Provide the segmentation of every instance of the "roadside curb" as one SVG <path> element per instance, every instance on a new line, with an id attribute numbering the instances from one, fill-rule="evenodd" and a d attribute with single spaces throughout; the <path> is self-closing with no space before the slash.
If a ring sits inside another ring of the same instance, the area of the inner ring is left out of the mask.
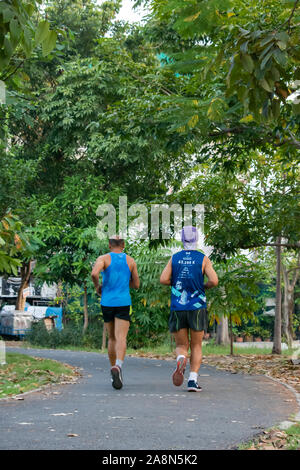
<path id="1" fill-rule="evenodd" d="M 69 380 L 62 380 L 61 382 L 45 384 L 40 387 L 18 394 L 4 397 L 0 398 L 0 402 L 7 401 L 21 401 L 28 395 L 36 392 L 40 392 L 51 389 L 52 387 L 54 388 L 65 385 L 72 385 L 76 384 L 82 375 L 79 368 L 77 367 L 72 366 L 69 364 L 58 361 L 54 359 L 50 359 L 56 362 L 60 363 L 69 367 L 75 372 L 74 376 L 72 376 L 72 380 L 68 381 Z M 31 348 L 26 348 L 29 349 Z M 31 356 L 34 357 L 36 356 Z"/>
<path id="2" fill-rule="evenodd" d="M 39 392 L 45 390 L 45 389 L 50 387 L 50 385 L 45 385 L 45 386 L 28 391 L 23 393 L 6 397 L 0 398 L 0 402 L 5 401 L 10 401 L 14 400 L 21 401 L 23 400 L 25 396 L 35 392 Z M 59 385 L 58 383 L 57 385 Z"/>
<path id="3" fill-rule="evenodd" d="M 292 426 L 296 423 L 300 422 L 300 393 L 296 390 L 290 385 L 279 380 L 279 379 L 271 377 L 267 375 L 265 375 L 265 377 L 284 386 L 291 391 L 294 395 L 296 399 L 298 406 L 298 411 L 294 417 L 287 420 L 283 421 L 278 425 L 277 425 L 281 430 L 285 430 Z"/>
<path id="4" fill-rule="evenodd" d="M 21 401 L 25 398 L 24 397 L 28 395 L 36 392 L 40 392 L 51 389 L 52 387 L 54 388 L 65 385 L 75 385 L 78 381 L 80 377 L 81 376 L 75 376 L 73 381 L 67 382 L 69 381 L 64 381 L 60 383 L 45 384 L 45 385 L 38 388 L 33 389 L 23 393 L 6 397 L 0 398 L 0 402 L 5 401 Z"/>
<path id="5" fill-rule="evenodd" d="M 273 426 L 268 429 L 275 429 L 277 428 L 283 431 L 287 430 L 295 424 L 300 422 L 300 393 L 299 393 L 290 385 L 280 381 L 279 379 L 271 377 L 265 374 L 261 375 L 275 382 L 281 384 L 293 393 L 296 399 L 298 406 L 298 411 L 294 417 L 286 420 L 278 424 Z M 253 439 L 256 439 L 264 435 L 264 430 L 260 431 L 257 435 L 253 436 Z M 239 446 L 244 443 L 241 442 L 238 446 L 235 446 L 230 449 L 232 450 L 244 450 L 239 448 Z"/>

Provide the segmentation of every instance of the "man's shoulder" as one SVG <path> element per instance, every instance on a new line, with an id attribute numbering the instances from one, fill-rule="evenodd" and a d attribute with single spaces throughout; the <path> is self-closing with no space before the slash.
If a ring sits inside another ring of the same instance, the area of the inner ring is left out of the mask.
<path id="1" fill-rule="evenodd" d="M 133 259 L 135 258 L 133 258 L 127 254 L 126 253 L 126 257 L 128 264 L 134 265 L 135 264 L 136 264 L 135 260 Z"/>
<path id="2" fill-rule="evenodd" d="M 98 260 L 103 259 L 110 258 L 110 253 L 106 253 L 101 255 L 96 259 Z"/>
<path id="3" fill-rule="evenodd" d="M 106 267 L 107 263 L 110 264 L 111 258 L 110 259 L 110 254 L 108 253 L 101 255 L 97 258 L 96 263 L 101 263 L 101 262 L 103 263 L 104 261 L 104 264 Z"/>

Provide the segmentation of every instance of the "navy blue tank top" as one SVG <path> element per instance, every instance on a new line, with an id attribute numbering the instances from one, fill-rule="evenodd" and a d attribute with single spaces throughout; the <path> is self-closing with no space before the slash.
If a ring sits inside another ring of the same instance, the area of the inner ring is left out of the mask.
<path id="1" fill-rule="evenodd" d="M 110 252 L 111 263 L 102 273 L 103 285 L 102 283 L 101 305 L 111 307 L 127 306 L 131 305 L 131 300 L 129 284 L 131 276 L 131 272 L 127 263 L 126 254 L 124 253 L 120 253 Z"/>
<path id="2" fill-rule="evenodd" d="M 204 285 L 204 277 L 202 271 L 203 260 L 205 255 L 196 250 L 182 250 L 172 256 L 171 302 L 171 311 L 190 310 L 196 310 L 202 308 L 206 308 L 206 299 Z"/>

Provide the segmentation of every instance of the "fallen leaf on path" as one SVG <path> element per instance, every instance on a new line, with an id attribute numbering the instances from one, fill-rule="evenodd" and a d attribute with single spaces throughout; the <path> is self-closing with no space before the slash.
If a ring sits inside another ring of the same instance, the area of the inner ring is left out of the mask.
<path id="1" fill-rule="evenodd" d="M 136 419 L 133 417 L 118 416 L 114 416 L 110 417 L 109 415 L 109 419 Z"/>

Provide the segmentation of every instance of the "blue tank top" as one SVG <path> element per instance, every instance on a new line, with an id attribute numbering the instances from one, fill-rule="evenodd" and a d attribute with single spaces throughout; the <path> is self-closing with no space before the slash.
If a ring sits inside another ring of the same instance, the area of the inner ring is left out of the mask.
<path id="1" fill-rule="evenodd" d="M 110 252 L 111 263 L 102 273 L 102 277 L 103 281 L 102 286 L 101 305 L 111 307 L 127 306 L 131 305 L 131 299 L 129 285 L 131 276 L 131 272 L 128 266 L 125 253 L 118 253 Z"/>
<path id="2" fill-rule="evenodd" d="M 196 310 L 202 308 L 206 308 L 206 299 L 204 285 L 204 278 L 202 271 L 203 260 L 205 255 L 196 250 L 182 250 L 172 256 L 171 302 L 171 311 L 190 310 Z"/>

